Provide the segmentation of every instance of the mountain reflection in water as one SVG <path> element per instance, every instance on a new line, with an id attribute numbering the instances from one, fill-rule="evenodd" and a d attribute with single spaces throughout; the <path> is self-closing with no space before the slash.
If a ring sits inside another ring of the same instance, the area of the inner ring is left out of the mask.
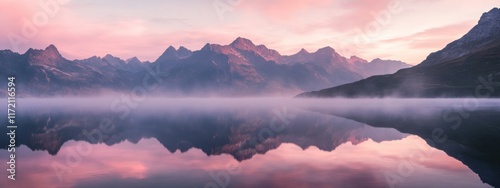
<path id="1" fill-rule="evenodd" d="M 481 100 L 476 109 L 456 110 L 458 105 L 462 105 L 464 100 L 397 100 L 381 99 L 377 100 L 259 99 L 149 99 L 128 110 L 112 108 L 112 99 L 26 99 L 19 102 L 17 143 L 23 145 L 18 148 L 18 181 L 14 182 L 18 187 L 221 187 L 226 186 L 231 187 L 388 187 L 392 182 L 397 187 L 482 187 L 499 186 L 499 138 L 495 137 L 499 132 L 498 102 L 493 100 Z M 442 142 L 435 142 L 432 136 L 438 128 L 447 138 Z M 411 167 L 407 174 L 399 171 L 409 163 Z M 5 179 L 0 179 L 0 185 L 13 185 Z M 237 169 L 235 173 L 229 173 L 228 165 Z M 457 117 L 461 117 L 458 129 L 453 127 L 458 121 Z M 7 156 L 7 150 L 0 150 L 1 156 Z M 412 154 L 420 154 L 419 158 L 412 160 Z"/>

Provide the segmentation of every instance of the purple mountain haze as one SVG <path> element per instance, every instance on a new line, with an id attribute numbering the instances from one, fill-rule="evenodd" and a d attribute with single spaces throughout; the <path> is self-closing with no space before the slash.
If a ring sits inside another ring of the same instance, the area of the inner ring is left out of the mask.
<path id="1" fill-rule="evenodd" d="M 147 73 L 146 66 L 156 71 L 162 82 L 154 92 L 160 95 L 197 95 L 244 96 L 281 95 L 291 96 L 300 92 L 330 87 L 352 82 L 375 75 L 393 73 L 400 69 L 410 67 L 410 65 L 397 61 L 389 61 L 377 59 L 370 62 L 357 57 L 346 58 L 337 53 L 332 47 L 325 47 L 312 53 L 302 50 L 296 54 L 287 56 L 261 45 L 256 45 L 250 40 L 239 37 L 229 45 L 207 44 L 200 50 L 192 51 L 184 47 L 175 48 L 171 46 L 154 62 L 142 62 L 136 57 L 125 60 L 109 55 L 102 57 L 95 56 L 80 60 L 66 60 L 53 44 L 42 50 L 30 49 L 24 54 L 15 53 L 9 50 L 0 51 L 1 75 L 14 75 L 18 77 L 21 96 L 68 96 L 94 95 L 106 91 L 120 92 L 129 91 L 140 84 Z"/>

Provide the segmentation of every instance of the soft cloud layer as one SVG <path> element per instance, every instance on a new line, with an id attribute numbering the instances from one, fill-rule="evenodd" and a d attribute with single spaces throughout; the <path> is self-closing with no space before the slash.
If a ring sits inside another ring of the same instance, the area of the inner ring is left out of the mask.
<path id="1" fill-rule="evenodd" d="M 178 46 L 185 46 L 194 50 L 199 49 L 206 43 L 218 43 L 227 44 L 239 36 L 249 38 L 258 44 L 264 44 L 284 54 L 292 54 L 303 48 L 312 51 L 325 46 L 331 46 L 345 56 L 356 55 L 369 59 L 377 58 L 396 59 L 416 64 L 423 60 L 429 53 L 437 50 L 466 33 L 477 21 L 482 13 L 500 5 L 499 1 L 489 1 L 480 3 L 462 0 L 419 1 L 413 0 L 314 0 L 308 1 L 294 0 L 256 1 L 238 0 L 205 0 L 167 1 L 153 0 L 145 2 L 111 0 L 103 2 L 96 2 L 85 0 L 66 1 L 56 9 L 52 6 L 40 6 L 38 2 L 57 2 L 54 0 L 0 0 L 0 20 L 3 25 L 0 29 L 0 49 L 11 49 L 23 53 L 30 47 L 43 48 L 54 43 L 62 52 L 64 56 L 70 59 L 111 54 L 124 58 L 137 56 L 142 60 L 155 60 L 169 45 Z M 392 11 L 395 4 L 399 11 Z"/>

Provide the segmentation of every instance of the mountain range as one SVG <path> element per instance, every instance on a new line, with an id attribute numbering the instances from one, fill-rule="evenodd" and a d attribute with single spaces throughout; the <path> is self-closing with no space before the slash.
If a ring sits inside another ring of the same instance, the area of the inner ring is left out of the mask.
<path id="1" fill-rule="evenodd" d="M 6 50 L 0 51 L 0 74 L 8 76 L 17 76 L 18 88 L 18 95 L 39 97 L 50 96 L 79 96 L 96 95 L 108 92 L 130 92 L 134 87 L 143 85 L 143 81 L 149 70 L 154 70 L 161 83 L 152 93 L 159 95 L 196 95 L 205 96 L 209 95 L 230 96 L 289 95 L 294 95 L 301 92 L 320 89 L 352 82 L 375 75 L 393 73 L 400 69 L 410 67 L 410 65 L 397 61 L 376 59 L 370 62 L 355 56 L 348 58 L 342 56 L 329 46 L 311 53 L 303 49 L 292 55 L 284 55 L 263 45 L 256 45 L 250 40 L 239 37 L 229 45 L 207 44 L 200 50 L 192 51 L 184 47 L 175 48 L 171 46 L 154 62 L 142 62 L 136 57 L 125 60 L 109 55 L 102 57 L 94 56 L 86 59 L 76 60 L 69 60 L 63 57 L 54 45 L 50 45 L 45 50 L 29 49 L 26 53 L 21 54 Z M 0 91 L 0 96 L 6 96 L 5 91 Z M 0 84 L 6 84 L 6 80 L 1 80 Z"/>
<path id="2" fill-rule="evenodd" d="M 449 44 L 441 50 L 431 54 L 419 65 L 410 68 L 399 70 L 395 74 L 375 76 L 352 83 L 317 91 L 302 93 L 298 97 L 376 97 L 408 97 L 415 98 L 422 97 L 426 98 L 431 97 L 474 97 L 479 98 L 496 97 L 500 97 L 500 9 L 496 8 L 482 15 L 477 25 L 461 38 Z"/>

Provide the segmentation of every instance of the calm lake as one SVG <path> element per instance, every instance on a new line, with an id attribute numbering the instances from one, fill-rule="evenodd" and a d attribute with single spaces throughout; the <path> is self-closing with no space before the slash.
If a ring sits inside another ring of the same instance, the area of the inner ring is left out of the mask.
<path id="1" fill-rule="evenodd" d="M 77 188 L 96 187 L 184 187 L 188 188 L 243 187 L 404 187 L 461 187 L 465 188 L 500 187 L 500 100 L 474 99 L 297 99 L 271 98 L 150 98 L 139 101 L 117 98 L 57 99 L 18 99 L 16 118 L 16 181 L 11 181 L 7 177 L 10 173 L 4 170 L 0 179 L 0 187 L 73 187 Z M 7 147 L 9 141 L 7 123 L 2 123 L 1 133 L 0 160 L 3 168 L 8 169 L 9 154 Z M 7 122 L 6 115 L 1 115 L 0 122 Z M 2 107 L 0 114 L 7 114 L 6 109 Z"/>

